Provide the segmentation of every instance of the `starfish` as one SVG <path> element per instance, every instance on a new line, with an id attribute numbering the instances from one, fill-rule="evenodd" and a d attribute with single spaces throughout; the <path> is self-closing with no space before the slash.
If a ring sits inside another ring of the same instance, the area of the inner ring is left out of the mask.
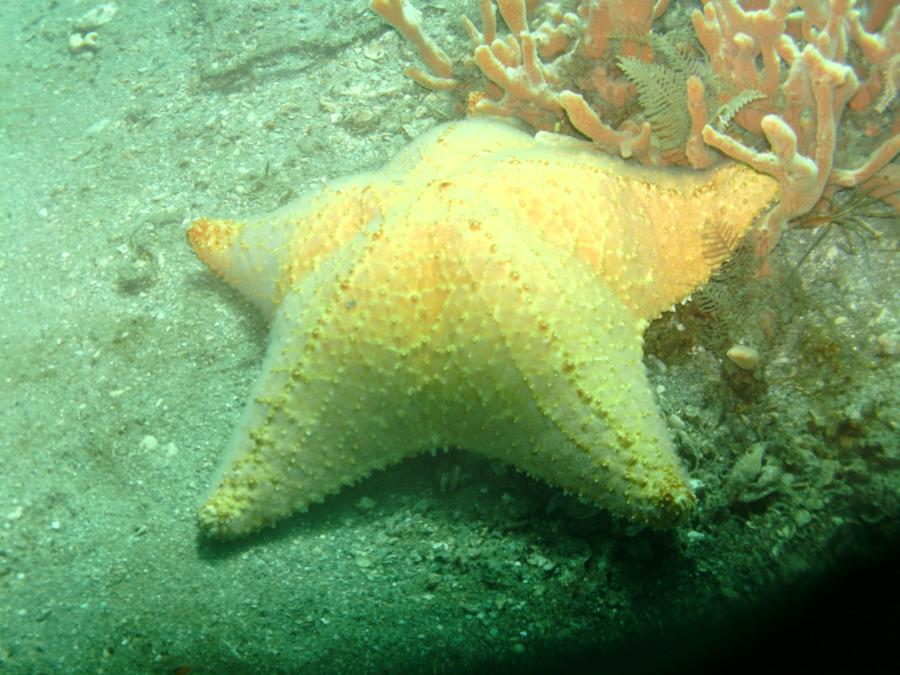
<path id="1" fill-rule="evenodd" d="M 693 509 L 695 498 L 654 399 L 642 361 L 642 334 L 650 321 L 706 281 L 761 212 L 778 196 L 775 180 L 735 163 L 705 172 L 640 167 L 597 152 L 590 144 L 554 134 L 531 135 L 500 119 L 476 118 L 440 126 L 416 140 L 381 170 L 336 181 L 267 215 L 241 220 L 197 219 L 187 234 L 194 251 L 215 272 L 254 302 L 272 320 L 271 337 L 263 368 L 227 452 L 215 487 L 198 512 L 199 528 L 217 539 L 242 536 L 300 510 L 378 469 L 425 450 L 454 446 L 500 460 L 631 520 L 659 528 L 677 524 Z"/>

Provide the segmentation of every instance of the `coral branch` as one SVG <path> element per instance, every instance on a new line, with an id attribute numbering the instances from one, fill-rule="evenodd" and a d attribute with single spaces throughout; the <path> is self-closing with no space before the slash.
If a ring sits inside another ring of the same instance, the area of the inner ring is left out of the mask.
<path id="1" fill-rule="evenodd" d="M 422 31 L 422 14 L 405 0 L 371 0 L 370 8 L 415 46 L 421 58 L 432 72 L 441 79 L 453 80 L 453 67 L 451 61 L 441 48 Z"/>
<path id="2" fill-rule="evenodd" d="M 574 12 L 555 2 L 543 2 L 536 21 L 533 15 L 537 0 L 479 0 L 481 30 L 466 18 L 463 23 L 473 42 L 472 62 L 483 81 L 483 90 L 469 91 L 469 111 L 519 117 L 537 129 L 583 134 L 600 150 L 654 165 L 681 164 L 698 170 L 713 165 L 720 153 L 775 177 L 780 185 L 780 202 L 765 216 L 758 242 L 761 254 L 771 252 L 789 221 L 807 213 L 836 187 L 858 187 L 893 205 L 900 205 L 900 168 L 891 163 L 900 152 L 900 129 L 889 113 L 900 86 L 900 7 L 887 0 L 701 0 L 703 8 L 690 13 L 691 26 L 707 58 L 698 57 L 677 30 L 659 34 L 650 29 L 670 4 L 665 0 L 576 0 Z M 429 88 L 446 88 L 457 84 L 449 59 L 422 32 L 420 16 L 405 0 L 373 0 L 372 6 L 414 44 L 432 73 L 410 68 L 409 75 Z"/>
<path id="3" fill-rule="evenodd" d="M 573 126 L 590 139 L 599 147 L 606 151 L 621 155 L 626 158 L 633 156 L 645 159 L 644 163 L 651 163 L 648 158 L 651 128 L 649 124 L 645 122 L 638 132 L 618 131 L 607 125 L 601 120 L 581 95 L 570 91 L 563 91 L 558 96 L 559 103 L 565 110 L 567 115 Z"/>

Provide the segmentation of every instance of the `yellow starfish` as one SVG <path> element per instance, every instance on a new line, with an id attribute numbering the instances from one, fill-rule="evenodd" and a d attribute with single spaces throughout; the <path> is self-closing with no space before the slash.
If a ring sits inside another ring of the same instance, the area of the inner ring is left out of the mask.
<path id="1" fill-rule="evenodd" d="M 382 467 L 425 450 L 454 445 L 499 459 L 616 513 L 653 526 L 673 525 L 692 509 L 695 500 L 654 400 L 642 362 L 642 334 L 649 321 L 703 283 L 734 245 L 732 238 L 714 254 L 707 240 L 711 231 L 740 235 L 777 195 L 776 181 L 735 163 L 710 172 L 647 169 L 598 153 L 588 144 L 551 134 L 530 135 L 501 120 L 478 118 L 442 126 L 418 139 L 381 170 L 338 181 L 265 216 L 244 221 L 199 219 L 187 234 L 193 249 L 212 269 L 254 301 L 273 320 L 271 341 L 261 374 L 231 444 L 218 484 L 199 512 L 199 525 L 208 536 L 240 536 L 295 512 Z"/>

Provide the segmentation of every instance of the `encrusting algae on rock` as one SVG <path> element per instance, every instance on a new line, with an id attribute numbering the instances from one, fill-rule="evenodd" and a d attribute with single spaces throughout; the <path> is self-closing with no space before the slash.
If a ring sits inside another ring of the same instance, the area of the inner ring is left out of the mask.
<path id="1" fill-rule="evenodd" d="M 589 144 L 553 134 L 530 135 L 499 119 L 483 117 L 447 124 L 420 137 L 381 170 L 336 181 L 268 215 L 242 221 L 199 219 L 187 233 L 192 247 L 210 268 L 252 300 L 272 321 L 271 339 L 262 372 L 228 450 L 218 483 L 198 514 L 205 534 L 222 539 L 244 535 L 300 510 L 377 469 L 431 448 L 455 446 L 498 459 L 631 520 L 660 528 L 677 523 L 691 511 L 696 500 L 655 403 L 642 361 L 642 334 L 649 322 L 705 282 L 753 222 L 777 197 L 777 182 L 738 163 L 703 172 L 641 167 L 596 152 Z M 710 233 L 729 232 L 728 246 L 708 247 Z"/>

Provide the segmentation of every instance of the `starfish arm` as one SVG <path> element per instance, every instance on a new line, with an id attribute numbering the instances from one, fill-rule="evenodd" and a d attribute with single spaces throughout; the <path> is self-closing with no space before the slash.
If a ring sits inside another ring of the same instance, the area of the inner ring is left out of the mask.
<path id="1" fill-rule="evenodd" d="M 339 179 L 310 192 L 269 213 L 241 220 L 200 218 L 193 223 L 187 234 L 189 243 L 197 255 L 220 277 L 254 303 L 266 317 L 271 319 L 286 293 L 312 273 L 321 262 L 356 236 L 378 212 L 378 181 L 368 173 L 347 178 Z"/>
<path id="2" fill-rule="evenodd" d="M 553 245 L 573 248 L 577 257 L 589 263 L 637 317 L 650 321 L 682 300 L 706 281 L 736 247 L 762 211 L 778 197 L 778 182 L 743 165 L 732 163 L 702 172 L 634 166 L 616 157 L 589 152 L 581 142 L 546 135 L 526 152 L 518 152 L 519 163 L 497 172 L 502 186 L 492 186 L 491 200 Z M 545 156 L 549 147 L 555 150 L 557 161 L 549 164 Z M 533 190 L 534 176 L 541 175 L 541 190 Z"/>
<path id="3" fill-rule="evenodd" d="M 354 299 L 350 280 L 367 261 L 366 252 L 381 232 L 381 218 L 374 218 L 356 237 L 326 259 L 285 298 L 273 322 L 271 343 L 259 378 L 225 459 L 215 488 L 197 514 L 201 531 L 216 538 L 232 538 L 251 532 L 300 510 L 377 469 L 427 447 L 426 441 L 401 424 L 404 412 L 389 404 L 401 397 L 390 368 L 380 368 L 372 360 L 372 349 L 362 349 L 365 331 L 359 331 L 361 305 Z M 356 330 L 360 340 L 347 334 Z"/>
<path id="4" fill-rule="evenodd" d="M 778 185 L 775 180 L 744 165 L 730 163 L 702 172 L 680 171 L 668 176 L 660 169 L 643 172 L 652 185 L 631 179 L 618 187 L 619 212 L 613 220 L 619 227 L 623 250 L 627 251 L 625 266 L 630 269 L 616 290 L 619 297 L 635 310 L 636 315 L 648 321 L 655 319 L 708 281 L 710 277 L 738 246 L 755 221 L 778 197 Z"/>
<path id="5" fill-rule="evenodd" d="M 692 510 L 695 500 L 664 423 L 657 410 L 642 361 L 642 322 L 630 312 L 588 265 L 564 255 L 548 256 L 539 241 L 521 232 L 491 231 L 490 225 L 467 234 L 454 248 L 460 251 L 469 292 L 475 301 L 458 325 L 459 335 L 479 334 L 478 353 L 458 352 L 453 367 L 474 392 L 466 397 L 479 404 L 465 414 L 466 424 L 458 424 L 449 442 L 502 460 L 533 475 L 632 520 L 656 526 L 672 525 Z"/>

